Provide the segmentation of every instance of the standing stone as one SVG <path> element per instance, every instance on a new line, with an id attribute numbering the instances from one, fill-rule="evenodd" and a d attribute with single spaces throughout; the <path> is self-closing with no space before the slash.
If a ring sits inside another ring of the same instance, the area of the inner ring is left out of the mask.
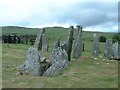
<path id="1" fill-rule="evenodd" d="M 114 59 L 120 59 L 120 45 L 117 41 L 114 45 L 113 43 L 113 49 Z"/>
<path id="2" fill-rule="evenodd" d="M 43 28 L 38 34 L 34 44 L 34 48 L 38 49 L 36 50 L 41 50 L 42 48 L 42 34 L 45 33 L 45 28 Z"/>
<path id="3" fill-rule="evenodd" d="M 84 53 L 85 49 L 85 44 L 83 42 L 83 50 L 82 50 Z"/>
<path id="4" fill-rule="evenodd" d="M 65 50 L 63 48 L 63 51 L 61 47 L 57 47 L 59 48 L 53 49 L 52 56 L 52 66 L 46 70 L 46 72 L 42 75 L 45 76 L 52 76 L 57 74 L 55 73 L 57 73 L 64 68 L 68 66 L 68 56 Z"/>
<path id="5" fill-rule="evenodd" d="M 41 63 L 40 65 L 41 59 L 41 57 L 37 49 L 32 47 L 28 49 L 28 52 L 26 62 L 22 65 L 20 67 L 20 73 L 30 75 L 37 75 L 38 76 L 43 74 L 43 70 L 41 69 L 43 69 Z"/>
<path id="6" fill-rule="evenodd" d="M 74 27 L 72 26 L 70 26 L 70 30 L 67 42 L 67 48 L 68 60 L 69 62 L 71 59 L 71 54 L 73 41 L 74 29 Z"/>
<path id="7" fill-rule="evenodd" d="M 53 49 L 55 49 L 59 47 L 60 47 L 60 38 L 59 36 L 56 43 L 54 43 L 54 45 Z"/>
<path id="8" fill-rule="evenodd" d="M 95 32 L 94 36 L 93 45 L 93 55 L 94 57 L 98 57 L 99 55 L 99 38 Z"/>
<path id="9" fill-rule="evenodd" d="M 76 32 L 74 44 L 78 41 L 77 40 L 80 29 L 82 30 L 82 26 L 81 28 L 80 25 L 77 25 L 76 28 Z"/>
<path id="10" fill-rule="evenodd" d="M 111 39 L 107 39 L 109 40 L 106 40 L 105 53 L 104 54 L 106 58 L 111 59 L 113 55 L 113 44 Z"/>
<path id="11" fill-rule="evenodd" d="M 26 35 L 26 44 L 28 44 L 29 37 L 30 36 Z"/>
<path id="12" fill-rule="evenodd" d="M 46 34 L 43 34 L 42 37 L 42 51 L 48 51 L 48 38 Z"/>
<path id="13" fill-rule="evenodd" d="M 65 41 L 61 46 L 61 48 L 65 50 L 67 53 L 67 43 Z"/>
<path id="14" fill-rule="evenodd" d="M 82 28 L 79 26 L 77 26 L 78 32 L 79 30 L 77 38 L 74 45 L 73 58 L 79 58 L 77 57 L 81 56 L 82 52 Z"/>

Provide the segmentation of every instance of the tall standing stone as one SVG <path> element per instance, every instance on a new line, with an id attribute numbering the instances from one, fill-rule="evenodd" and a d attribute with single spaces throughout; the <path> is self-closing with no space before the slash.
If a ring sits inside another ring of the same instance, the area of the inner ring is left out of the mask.
<path id="1" fill-rule="evenodd" d="M 109 40 L 106 40 L 105 51 L 104 55 L 105 55 L 106 58 L 111 59 L 113 55 L 113 44 L 111 39 L 107 39 Z"/>
<path id="2" fill-rule="evenodd" d="M 38 34 L 35 41 L 34 46 L 34 48 L 38 49 L 36 50 L 41 50 L 42 48 L 42 34 L 45 33 L 45 28 L 43 28 Z"/>
<path id="3" fill-rule="evenodd" d="M 77 38 L 74 45 L 73 58 L 79 58 L 77 57 L 81 56 L 82 52 L 82 28 L 79 26 L 77 26 L 77 31 L 79 31 L 78 34 Z"/>
<path id="4" fill-rule="evenodd" d="M 114 59 L 120 59 L 120 44 L 117 42 L 113 44 L 113 47 Z"/>
<path id="5" fill-rule="evenodd" d="M 95 32 L 94 36 L 93 45 L 93 55 L 94 57 L 98 57 L 99 55 L 99 37 Z"/>
<path id="6" fill-rule="evenodd" d="M 68 60 L 69 62 L 71 59 L 71 54 L 73 41 L 74 29 L 74 27 L 72 26 L 70 26 L 70 30 L 69 35 L 67 41 L 67 48 Z"/>
<path id="7" fill-rule="evenodd" d="M 42 37 L 42 51 L 48 51 L 48 38 L 46 34 L 43 34 Z"/>
<path id="8" fill-rule="evenodd" d="M 58 37 L 57 42 L 54 43 L 54 45 L 53 49 L 55 49 L 59 47 L 60 47 L 60 37 Z"/>
<path id="9" fill-rule="evenodd" d="M 76 32 L 74 44 L 77 42 L 77 38 L 79 33 L 79 31 L 83 28 L 79 26 L 81 25 L 77 25 L 76 28 Z"/>
<path id="10" fill-rule="evenodd" d="M 53 76 L 57 74 L 55 73 L 57 73 L 61 70 L 68 66 L 68 56 L 65 50 L 60 47 L 59 47 L 55 49 L 53 49 L 52 56 L 52 66 L 48 68 L 44 74 L 42 75 L 45 76 Z"/>

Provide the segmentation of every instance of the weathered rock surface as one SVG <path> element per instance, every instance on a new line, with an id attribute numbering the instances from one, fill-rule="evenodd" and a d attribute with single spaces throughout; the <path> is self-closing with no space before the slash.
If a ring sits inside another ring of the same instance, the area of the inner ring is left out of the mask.
<path id="1" fill-rule="evenodd" d="M 54 43 L 54 45 L 53 49 L 55 49 L 59 47 L 60 47 L 60 38 L 59 36 L 56 43 Z"/>
<path id="2" fill-rule="evenodd" d="M 41 60 L 42 60 L 40 55 L 36 48 L 31 47 L 31 48 L 28 49 L 27 59 L 26 60 L 24 64 L 19 67 L 20 69 L 20 73 L 28 75 L 37 75 L 38 76 L 43 74 L 44 72 L 44 70 L 42 69 L 44 69 L 42 65 L 40 64 Z"/>
<path id="3" fill-rule="evenodd" d="M 60 47 L 59 47 L 55 49 L 54 49 L 52 53 L 52 66 L 46 70 L 46 72 L 42 75 L 45 76 L 53 76 L 57 73 L 64 68 L 68 66 L 68 56 L 65 50 Z"/>
<path id="4" fill-rule="evenodd" d="M 43 34 L 42 37 L 42 51 L 46 51 L 47 53 L 48 49 L 48 38 L 46 34 Z"/>
<path id="5" fill-rule="evenodd" d="M 120 44 L 117 42 L 113 44 L 113 49 L 114 59 L 120 59 Z"/>
<path id="6" fill-rule="evenodd" d="M 82 52 L 82 28 L 79 26 L 77 26 L 77 31 L 78 31 L 77 35 L 78 35 L 76 39 L 75 40 L 74 45 L 73 58 L 79 58 L 77 57 L 81 56 Z"/>
<path id="7" fill-rule="evenodd" d="M 74 37 L 73 39 L 74 31 L 74 27 L 72 26 L 70 26 L 70 30 L 67 41 L 66 44 L 67 42 L 67 48 L 68 60 L 69 62 L 71 60 L 71 56 L 72 48 L 73 41 Z"/>
<path id="8" fill-rule="evenodd" d="M 94 36 L 93 45 L 93 55 L 94 57 L 98 57 L 99 55 L 99 37 L 95 32 Z"/>
<path id="9" fill-rule="evenodd" d="M 38 50 L 42 50 L 42 34 L 45 33 L 45 29 L 43 28 L 38 34 L 35 41 L 34 45 L 34 49 L 35 48 Z"/>
<path id="10" fill-rule="evenodd" d="M 113 44 L 111 39 L 107 39 L 109 40 L 106 40 L 105 50 L 104 54 L 107 59 L 111 59 L 113 56 Z"/>

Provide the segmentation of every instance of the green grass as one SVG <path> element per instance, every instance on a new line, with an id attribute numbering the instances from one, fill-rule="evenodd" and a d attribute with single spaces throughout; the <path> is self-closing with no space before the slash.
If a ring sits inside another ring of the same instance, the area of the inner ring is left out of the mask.
<path id="1" fill-rule="evenodd" d="M 0 40 L 0 90 L 2 87 L 2 44 Z"/>
<path id="2" fill-rule="evenodd" d="M 92 52 L 91 54 L 92 49 L 93 41 L 92 43 L 93 33 L 87 32 L 83 32 L 83 41 L 85 44 L 85 51 L 80 58 L 71 60 L 69 66 L 62 71 L 57 75 L 53 77 L 44 77 L 38 76 L 40 77 L 25 75 L 16 75 L 16 74 L 18 71 L 16 67 L 17 67 L 24 63 L 26 58 L 28 48 L 32 47 L 31 45 L 21 44 L 10 44 L 8 48 L 7 44 L 3 44 L 2 47 L 3 51 L 2 52 L 2 72 L 3 70 L 2 76 L 3 84 L 2 82 L 3 88 L 22 88 L 20 87 L 27 88 L 117 88 L 118 86 L 118 61 L 114 60 L 102 60 L 104 59 L 103 55 L 104 49 L 104 43 L 100 43 L 100 57 L 96 60 L 95 61 L 93 57 L 92 59 Z M 66 40 L 69 30 L 64 28 L 47 28 L 46 31 L 47 35 L 48 33 L 49 43 L 49 50 L 47 53 L 42 51 L 40 51 L 41 56 L 45 56 L 49 61 L 50 59 L 51 53 L 54 41 L 55 42 L 56 42 L 58 35 L 60 38 L 62 43 L 63 42 Z M 110 33 L 97 33 L 100 35 L 104 35 L 108 38 L 110 38 L 114 35 Z"/>

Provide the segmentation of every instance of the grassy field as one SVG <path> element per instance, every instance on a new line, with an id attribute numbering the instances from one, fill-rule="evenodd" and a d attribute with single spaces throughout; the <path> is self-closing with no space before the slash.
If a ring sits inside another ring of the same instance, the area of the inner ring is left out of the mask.
<path id="1" fill-rule="evenodd" d="M 18 73 L 17 67 L 24 63 L 25 59 L 26 59 L 27 51 L 29 47 L 33 47 L 31 45 L 21 44 L 10 44 L 9 47 L 5 44 L 2 45 L 2 72 L 3 70 L 2 77 L 2 87 L 5 88 L 49 88 L 117 88 L 118 86 L 118 61 L 114 60 L 106 60 L 103 55 L 104 49 L 104 43 L 100 43 L 100 54 L 98 59 L 96 60 L 95 61 L 91 54 L 92 49 L 92 45 L 93 33 L 89 32 L 83 32 L 83 41 L 85 44 L 85 51 L 80 58 L 71 60 L 69 66 L 57 75 L 53 77 L 40 77 L 24 75 L 16 75 L 17 71 Z M 64 28 L 46 28 L 46 32 L 48 35 L 49 41 L 49 45 L 50 47 L 48 53 L 40 51 L 41 56 L 45 56 L 49 61 L 50 59 L 53 43 L 57 40 L 58 35 L 60 38 L 62 43 L 63 42 L 66 40 L 69 30 Z M 107 38 L 111 38 L 113 35 L 114 34 L 106 33 L 98 33 L 99 35 L 103 35 L 107 37 Z"/>

